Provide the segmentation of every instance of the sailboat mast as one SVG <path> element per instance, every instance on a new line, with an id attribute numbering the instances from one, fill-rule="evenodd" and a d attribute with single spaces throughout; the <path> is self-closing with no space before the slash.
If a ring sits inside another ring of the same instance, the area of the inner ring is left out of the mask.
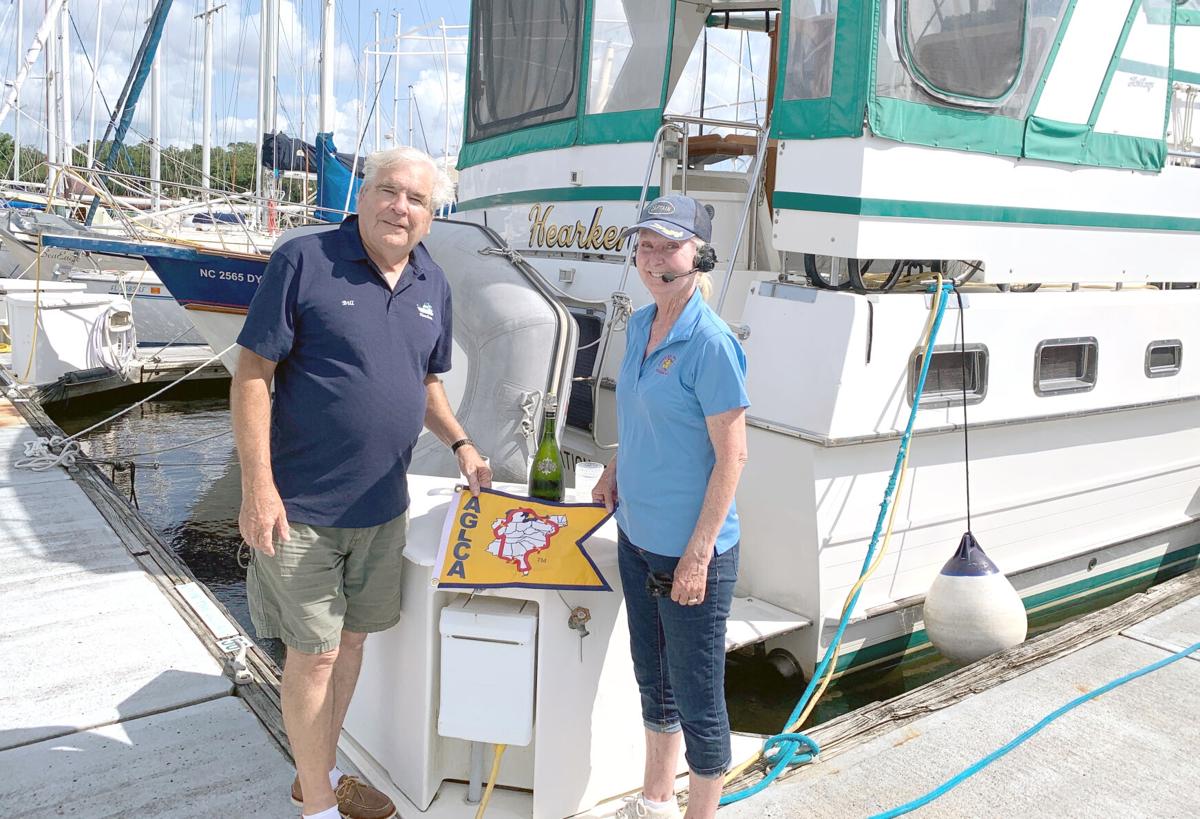
<path id="1" fill-rule="evenodd" d="M 269 50 L 270 69 L 268 79 L 268 86 L 267 109 L 270 133 L 274 134 L 278 133 L 278 88 L 279 42 L 282 16 L 281 9 L 281 0 L 272 0 L 272 16 L 270 29 Z"/>
<path id="2" fill-rule="evenodd" d="M 444 102 L 445 118 L 443 164 L 444 170 L 449 171 L 449 155 L 451 112 L 450 89 L 450 77 L 447 30 L 444 18 L 440 18 L 439 21 L 442 37 L 444 60 Z"/>
<path id="3" fill-rule="evenodd" d="M 95 42 L 92 61 L 92 81 L 90 91 L 90 105 L 87 156 L 87 164 L 90 168 L 94 164 L 95 154 L 96 101 L 98 96 L 99 84 L 98 71 L 100 58 L 101 30 L 103 3 L 96 3 Z"/>
<path id="4" fill-rule="evenodd" d="M 211 187 L 212 96 L 213 90 L 213 16 L 225 5 L 213 7 L 214 0 L 205 0 L 205 11 L 196 17 L 202 17 L 204 24 L 202 114 L 202 155 L 201 159 L 202 185 L 206 190 Z"/>
<path id="5" fill-rule="evenodd" d="M 380 25 L 380 13 L 377 9 L 374 13 L 374 74 L 372 115 L 374 119 L 374 149 L 379 150 L 382 146 L 381 114 L 378 102 L 381 90 L 381 79 L 380 66 L 381 52 Z"/>
<path id="6" fill-rule="evenodd" d="M 400 144 L 398 112 L 398 101 L 400 89 L 399 53 L 401 49 L 401 15 L 398 11 L 393 13 L 396 18 L 396 56 L 394 57 L 393 84 L 392 131 L 391 147 L 395 147 Z"/>
<path id="7" fill-rule="evenodd" d="M 267 127 L 267 80 L 269 72 L 268 39 L 269 21 L 272 17 L 272 0 L 261 0 L 259 17 L 260 41 L 258 72 L 258 90 L 255 147 L 253 159 L 253 185 L 256 202 L 261 203 L 265 197 L 264 176 L 261 161 L 264 144 L 264 138 Z"/>
<path id="8" fill-rule="evenodd" d="M 43 26 L 48 22 L 45 59 L 46 75 L 45 81 L 47 138 L 46 158 L 47 162 L 46 195 L 54 196 L 57 179 L 53 166 L 57 164 L 59 156 L 58 143 L 58 122 L 57 63 L 57 8 L 52 8 L 52 0 L 47 0 L 44 9 L 47 16 Z"/>
<path id="9" fill-rule="evenodd" d="M 20 181 L 21 177 L 20 163 L 21 159 L 21 153 L 20 120 L 21 116 L 20 105 L 20 89 L 19 84 L 14 90 L 14 105 L 13 110 L 14 114 L 13 131 L 14 140 L 13 181 Z M 17 0 L 17 40 L 18 46 L 23 35 L 24 21 L 24 0 Z"/>
<path id="10" fill-rule="evenodd" d="M 152 209 L 156 211 L 160 209 L 161 205 L 161 77 L 159 60 L 154 59 L 151 66 L 150 75 L 151 96 L 150 119 L 150 165 L 149 169 Z"/>
<path id="11" fill-rule="evenodd" d="M 61 156 L 64 165 L 74 165 L 73 110 L 71 92 L 71 55 L 69 29 L 69 2 L 64 2 L 59 11 L 60 35 L 60 44 L 58 55 L 61 68 L 60 74 L 61 104 L 60 112 L 61 120 Z"/>
<path id="12" fill-rule="evenodd" d="M 322 17 L 321 38 L 319 106 L 319 117 L 318 132 L 323 133 L 332 133 L 334 97 L 333 88 L 333 62 L 335 58 L 335 0 L 324 0 Z"/>
<path id="13" fill-rule="evenodd" d="M 261 12 L 262 42 L 262 59 L 260 63 L 260 114 L 259 137 L 255 159 L 256 175 L 260 200 L 264 200 L 273 196 L 272 183 L 273 170 L 265 167 L 262 162 L 266 135 L 276 133 L 277 91 L 277 39 L 279 19 L 279 0 L 262 0 Z M 264 223 L 269 218 L 264 212 Z"/>
<path id="14" fill-rule="evenodd" d="M 131 70 L 114 111 L 113 117 L 106 130 L 103 142 L 112 134 L 113 140 L 102 170 L 110 170 L 114 167 L 117 157 L 136 111 L 136 106 L 154 60 L 172 0 L 158 0 L 137 53 Z M 90 225 L 99 206 L 99 194 L 93 198 L 85 222 Z"/>
<path id="15" fill-rule="evenodd" d="M 48 51 L 52 41 L 51 37 L 56 24 L 59 7 L 65 0 L 46 0 L 44 17 L 27 52 L 14 80 L 11 84 L 0 109 L 0 122 L 2 122 L 14 108 L 18 107 L 21 88 L 45 47 Z M 53 74 L 53 63 L 48 52 L 46 63 L 46 71 L 48 78 Z M 18 8 L 19 19 L 23 17 L 23 3 Z M 48 104 L 46 109 L 48 113 L 53 110 L 53 106 Z M 54 153 L 48 153 L 48 158 L 52 158 Z M 52 118 L 48 116 L 48 124 L 52 122 Z M 18 27 L 23 27 L 22 18 Z M 47 98 L 49 103 L 50 97 L 48 91 Z"/>

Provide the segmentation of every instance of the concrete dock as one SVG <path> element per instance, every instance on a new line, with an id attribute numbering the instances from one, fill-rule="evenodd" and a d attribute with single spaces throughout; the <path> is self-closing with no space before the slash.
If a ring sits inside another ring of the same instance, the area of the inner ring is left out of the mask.
<path id="1" fill-rule="evenodd" d="M 1145 620 L 941 709 L 830 755 L 741 802 L 720 810 L 720 817 L 865 817 L 899 806 L 924 795 L 1075 698 L 1200 641 L 1200 597 L 1193 597 Z M 1133 681 L 1078 706 L 978 773 L 912 815 L 926 817 L 1092 817 L 1120 815 L 1154 817 L 1196 816 L 1200 809 L 1200 787 L 1196 759 L 1200 749 L 1200 651 Z M 920 691 L 903 695 L 918 707 Z"/>
<path id="2" fill-rule="evenodd" d="M 299 811 L 286 799 L 293 775 L 278 720 L 278 692 L 271 670 L 254 667 L 255 683 L 234 687 L 214 642 L 239 632 L 92 466 L 33 472 L 12 467 L 46 422 L 36 406 L 0 397 L 0 649 L 7 663 L 0 680 L 0 817 L 295 817 Z M 838 718 L 810 732 L 823 746 L 822 761 L 800 769 L 753 798 L 721 810 L 721 817 L 865 817 L 920 797 L 1079 695 L 1200 641 L 1200 569 L 901 696 Z M 915 815 L 947 817 L 1125 815 L 1165 817 L 1197 815 L 1200 795 L 1195 759 L 1200 747 L 1200 658 L 1198 653 L 1085 703 Z M 443 800 L 436 809 L 458 816 L 462 805 Z M 494 810 L 499 815 L 512 794 L 498 791 Z"/>
<path id="3" fill-rule="evenodd" d="M 148 550 L 132 551 L 128 532 L 119 533 L 84 489 L 86 482 L 57 468 L 40 473 L 12 468 L 36 433 L 10 400 L 0 397 L 0 650 L 6 662 L 0 685 L 0 816 L 163 817 L 293 817 L 298 813 L 287 798 L 294 771 L 277 739 L 236 691 L 213 650 L 190 624 L 180 597 L 171 598 L 190 579 L 148 569 Z"/>

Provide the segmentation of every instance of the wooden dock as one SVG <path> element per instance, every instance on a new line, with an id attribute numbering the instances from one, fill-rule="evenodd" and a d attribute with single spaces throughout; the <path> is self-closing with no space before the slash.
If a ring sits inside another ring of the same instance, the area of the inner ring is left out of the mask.
<path id="1" fill-rule="evenodd" d="M 294 773 L 279 722 L 276 669 L 256 648 L 247 657 L 253 681 L 237 686 L 225 672 L 219 638 L 240 634 L 222 610 L 93 466 L 81 465 L 72 476 L 60 468 L 37 473 L 12 468 L 28 440 L 57 431 L 34 403 L 0 397 L 0 645 L 6 664 L 0 688 L 0 814 L 6 817 L 82 816 L 91 817 L 293 817 L 298 813 L 287 797 Z"/>
<path id="2" fill-rule="evenodd" d="M 797 769 L 759 794 L 718 811 L 721 817 L 867 817 L 919 798 L 1011 740 L 1069 701 L 1200 641 L 1200 573 L 1198 569 L 888 701 L 863 708 L 806 732 L 823 748 L 820 761 Z M 984 769 L 912 815 L 924 817 L 1087 817 L 1117 815 L 1168 817 L 1197 815 L 1200 795 L 1195 758 L 1200 749 L 1200 651 L 1081 704 Z"/>

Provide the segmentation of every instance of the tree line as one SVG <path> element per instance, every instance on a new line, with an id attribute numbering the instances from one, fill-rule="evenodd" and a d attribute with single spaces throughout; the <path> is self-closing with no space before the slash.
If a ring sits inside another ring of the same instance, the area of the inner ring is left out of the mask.
<path id="1" fill-rule="evenodd" d="M 217 191 L 246 192 L 254 190 L 254 175 L 257 166 L 254 143 L 237 142 L 211 149 L 210 188 Z M 195 198 L 196 191 L 190 191 L 182 185 L 200 188 L 203 184 L 201 172 L 202 150 L 200 144 L 185 148 L 171 146 L 162 148 L 160 165 L 163 196 L 169 198 Z M 149 179 L 151 146 L 148 141 L 135 145 L 127 145 L 120 148 L 113 168 L 115 172 Z M 46 151 L 24 144 L 21 148 L 20 181 L 44 183 L 47 177 Z M 0 133 L 0 175 L 6 180 L 13 180 L 14 139 L 9 133 Z M 300 201 L 303 195 L 303 186 L 300 180 L 280 180 L 281 197 L 286 201 Z M 95 150 L 96 164 L 101 164 L 109 157 L 112 142 L 97 142 Z M 74 165 L 86 166 L 87 146 L 85 141 L 75 147 Z M 132 192 L 113 189 L 113 193 L 128 194 Z"/>

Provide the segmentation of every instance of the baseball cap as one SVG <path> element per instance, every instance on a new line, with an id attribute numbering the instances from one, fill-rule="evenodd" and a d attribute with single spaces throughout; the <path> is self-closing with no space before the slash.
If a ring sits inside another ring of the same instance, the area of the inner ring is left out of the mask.
<path id="1" fill-rule="evenodd" d="M 705 242 L 711 242 L 713 209 L 710 205 L 706 205 L 691 197 L 678 194 L 673 194 L 655 199 L 644 206 L 638 223 L 624 229 L 619 236 L 623 238 L 642 229 L 649 229 L 669 239 L 682 240 L 696 236 Z"/>

